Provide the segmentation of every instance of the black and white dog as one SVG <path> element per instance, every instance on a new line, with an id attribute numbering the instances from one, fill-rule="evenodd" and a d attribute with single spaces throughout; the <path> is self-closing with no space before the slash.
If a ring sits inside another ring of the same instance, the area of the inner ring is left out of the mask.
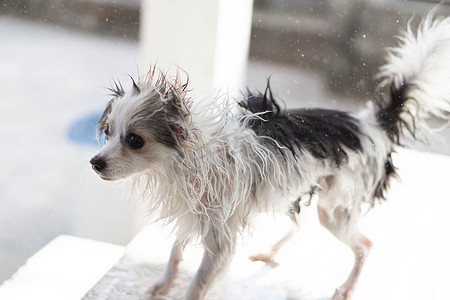
<path id="1" fill-rule="evenodd" d="M 401 37 L 399 47 L 390 49 L 387 55 L 387 64 L 381 67 L 379 99 L 374 107 L 355 115 L 334 110 L 314 109 L 281 110 L 268 85 L 264 93 L 247 93 L 238 105 L 241 112 L 234 114 L 236 103 L 226 97 L 199 100 L 190 98 L 187 85 L 177 78 L 170 78 L 154 69 L 133 84 L 131 90 L 125 91 L 119 83 L 112 88 L 114 98 L 108 103 L 97 129 L 105 135 L 107 144 L 90 160 L 93 168 L 104 180 L 115 180 L 135 174 L 151 197 L 151 209 L 160 213 L 160 217 L 176 223 L 177 235 L 165 273 L 150 289 L 152 295 L 167 294 L 175 278 L 184 247 L 193 239 L 199 239 L 205 248 L 202 262 L 186 293 L 185 299 L 204 299 L 214 280 L 227 266 L 233 257 L 237 234 L 246 228 L 256 214 L 269 211 L 282 211 L 292 215 L 299 211 L 299 201 L 303 195 L 318 195 L 319 222 L 337 238 L 351 248 L 356 256 L 354 266 L 346 281 L 336 291 L 332 299 L 347 299 L 358 278 L 371 243 L 356 227 L 363 205 L 374 205 L 377 200 L 385 198 L 389 182 L 396 172 L 390 155 L 404 138 L 419 139 L 432 130 L 437 119 L 447 124 L 450 110 L 450 18 L 434 20 L 430 15 L 422 23 L 416 34 L 409 27 Z M 256 256 L 255 259 L 270 260 L 278 248 L 278 243 L 270 254 Z"/>

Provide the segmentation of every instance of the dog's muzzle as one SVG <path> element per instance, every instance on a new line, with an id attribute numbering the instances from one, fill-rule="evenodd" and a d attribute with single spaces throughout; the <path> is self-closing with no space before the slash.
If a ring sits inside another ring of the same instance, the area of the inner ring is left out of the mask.
<path id="1" fill-rule="evenodd" d="M 90 161 L 92 168 L 95 172 L 100 173 L 104 170 L 106 166 L 106 162 L 105 159 L 97 155 L 98 156 L 93 157 Z"/>

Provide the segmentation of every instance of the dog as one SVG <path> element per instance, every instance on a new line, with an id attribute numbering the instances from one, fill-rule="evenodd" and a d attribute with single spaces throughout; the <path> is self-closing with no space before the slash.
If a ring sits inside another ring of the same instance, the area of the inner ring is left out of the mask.
<path id="1" fill-rule="evenodd" d="M 248 227 L 253 217 L 261 212 L 276 211 L 286 212 L 295 220 L 300 210 L 300 201 L 305 196 L 317 195 L 319 222 L 354 252 L 355 258 L 354 266 L 345 282 L 334 293 L 332 300 L 349 299 L 372 244 L 356 227 L 364 205 L 374 206 L 378 201 L 384 200 L 391 180 L 397 175 L 391 153 L 409 141 L 423 139 L 438 126 L 447 126 L 450 112 L 450 18 L 436 18 L 429 15 L 422 22 L 416 33 L 408 26 L 400 38 L 399 46 L 388 50 L 385 65 L 380 68 L 379 82 L 374 105 L 357 114 L 325 109 L 282 109 L 273 95 L 269 82 L 264 92 L 246 92 L 240 100 L 230 100 L 227 96 L 196 99 L 191 98 L 188 84 L 178 76 L 170 77 L 155 67 L 136 81 L 131 77 L 132 87 L 126 91 L 118 81 L 111 89 L 113 95 L 98 123 L 98 131 L 105 136 L 105 145 L 90 161 L 93 169 L 103 180 L 116 180 L 134 175 L 151 197 L 150 210 L 159 212 L 161 218 L 175 223 L 176 237 L 164 275 L 148 289 L 152 295 L 164 295 L 168 293 L 176 277 L 183 250 L 188 243 L 196 239 L 201 242 L 205 249 L 201 263 L 186 292 L 185 299 L 193 300 L 204 299 L 216 278 L 227 268 L 234 255 L 237 235 Z M 270 253 L 258 255 L 252 259 L 269 261 L 292 232 L 275 245 Z"/>

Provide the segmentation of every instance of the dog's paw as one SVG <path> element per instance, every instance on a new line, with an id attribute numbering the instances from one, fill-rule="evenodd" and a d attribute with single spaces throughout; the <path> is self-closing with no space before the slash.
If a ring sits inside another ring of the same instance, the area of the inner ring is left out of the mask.
<path id="1" fill-rule="evenodd" d="M 258 253 L 258 254 L 250 256 L 249 259 L 252 261 L 260 261 L 268 263 L 273 261 L 273 255 L 266 253 Z"/>
<path id="2" fill-rule="evenodd" d="M 258 253 L 260 254 L 253 255 L 248 258 L 252 261 L 260 261 L 264 262 L 268 265 L 272 267 L 275 267 L 279 265 L 274 259 L 274 255 L 273 255 L 269 253 Z"/>
<path id="3" fill-rule="evenodd" d="M 157 281 L 149 288 L 148 293 L 152 295 L 152 296 L 156 296 L 163 295 L 161 296 L 167 295 L 170 291 L 171 285 L 172 285 L 170 281 L 163 279 L 161 279 Z"/>
<path id="4" fill-rule="evenodd" d="M 337 288 L 334 294 L 331 299 L 332 300 L 346 300 L 350 298 L 349 295 L 349 291 L 341 288 Z"/>

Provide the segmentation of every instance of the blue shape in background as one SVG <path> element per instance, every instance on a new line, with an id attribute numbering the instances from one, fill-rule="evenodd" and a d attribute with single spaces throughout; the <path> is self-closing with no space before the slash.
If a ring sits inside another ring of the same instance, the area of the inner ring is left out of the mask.
<path id="1" fill-rule="evenodd" d="M 73 123 L 69 130 L 68 135 L 69 139 L 77 143 L 93 146 L 100 146 L 104 144 L 104 139 L 97 141 L 96 130 L 97 123 L 103 113 L 93 113 L 86 116 L 82 117 Z"/>

